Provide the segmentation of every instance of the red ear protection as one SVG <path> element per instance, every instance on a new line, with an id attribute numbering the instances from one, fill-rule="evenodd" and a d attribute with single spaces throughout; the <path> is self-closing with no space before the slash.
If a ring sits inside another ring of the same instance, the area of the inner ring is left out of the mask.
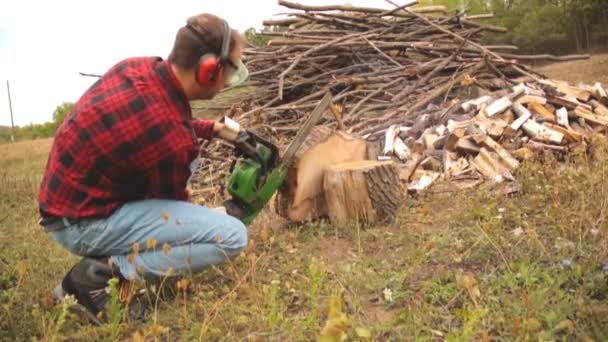
<path id="1" fill-rule="evenodd" d="M 213 54 L 209 54 L 202 57 L 199 61 L 198 66 L 196 72 L 196 79 L 199 84 L 204 87 L 211 87 L 215 84 L 216 80 L 221 79 L 223 75 L 223 69 L 222 64 L 220 60 L 217 56 Z"/>
<path id="2" fill-rule="evenodd" d="M 222 37 L 221 56 L 211 53 L 201 56 L 197 65 L 195 77 L 197 82 L 204 87 L 213 87 L 217 81 L 222 78 L 224 71 L 224 64 L 229 61 L 228 57 L 229 53 L 229 45 L 231 37 L 231 30 L 227 22 L 224 19 L 224 28 Z M 205 41 L 203 34 L 189 24 L 185 26 L 192 31 L 201 41 Z"/>

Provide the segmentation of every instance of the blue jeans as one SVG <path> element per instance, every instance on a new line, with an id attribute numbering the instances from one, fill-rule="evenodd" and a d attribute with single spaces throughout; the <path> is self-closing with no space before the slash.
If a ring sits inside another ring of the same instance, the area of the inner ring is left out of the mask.
<path id="1" fill-rule="evenodd" d="M 109 218 L 85 220 L 61 230 L 53 233 L 54 238 L 63 246 L 73 253 L 82 256 L 110 256 L 115 265 L 118 265 L 123 276 L 128 279 L 137 279 L 184 274 L 189 272 L 196 273 L 211 265 L 223 263 L 230 257 L 238 255 L 246 246 L 248 238 L 246 227 L 241 221 L 233 217 L 199 205 L 181 201 L 151 199 L 127 203 L 117 210 Z M 138 246 L 138 252 L 134 253 L 134 246 Z"/>

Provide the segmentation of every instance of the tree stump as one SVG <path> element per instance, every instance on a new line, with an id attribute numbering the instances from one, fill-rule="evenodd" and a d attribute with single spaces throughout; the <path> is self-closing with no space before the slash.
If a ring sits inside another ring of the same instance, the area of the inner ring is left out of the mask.
<path id="1" fill-rule="evenodd" d="M 295 159 L 288 172 L 286 180 L 277 197 L 277 210 L 279 214 L 293 222 L 299 222 L 316 219 L 327 216 L 327 209 L 323 189 L 323 177 L 325 168 L 330 165 L 349 161 L 366 160 L 367 146 L 365 140 L 353 137 L 343 132 L 336 132 L 324 126 L 315 126 L 295 155 Z"/>
<path id="2" fill-rule="evenodd" d="M 327 167 L 324 178 L 324 190 L 329 216 L 332 223 L 342 224 L 352 222 L 368 223 L 393 221 L 404 200 L 404 192 L 401 186 L 396 165 L 391 161 L 376 161 L 366 160 L 335 164 Z"/>

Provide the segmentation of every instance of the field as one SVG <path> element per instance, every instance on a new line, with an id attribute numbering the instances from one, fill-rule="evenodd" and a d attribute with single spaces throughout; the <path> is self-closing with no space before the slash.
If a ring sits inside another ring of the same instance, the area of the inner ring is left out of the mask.
<path id="1" fill-rule="evenodd" d="M 468 341 L 557 340 L 602 341 L 608 339 L 608 183 L 608 145 L 597 141 L 591 157 L 558 162 L 550 153 L 535 162 L 525 163 L 516 176 L 521 183 L 521 192 L 508 196 L 500 194 L 501 187 L 485 187 L 465 192 L 437 192 L 409 198 L 396 221 L 388 226 L 334 226 L 324 222 L 295 227 L 287 225 L 268 211 L 250 228 L 250 245 L 241 256 L 229 264 L 177 282 L 165 281 L 152 287 L 156 295 L 145 323 L 126 320 L 102 327 L 91 327 L 52 301 L 50 292 L 77 259 L 59 247 L 36 223 L 36 195 L 51 140 L 0 145 L 0 336 L 0 340 L 106 341 L 110 340 L 215 341 L 315 341 L 326 322 L 329 299 L 338 292 L 343 300 L 343 310 L 350 321 L 346 329 L 350 340 L 361 340 L 388 341 Z M 563 78 L 577 75 L 557 74 Z"/>

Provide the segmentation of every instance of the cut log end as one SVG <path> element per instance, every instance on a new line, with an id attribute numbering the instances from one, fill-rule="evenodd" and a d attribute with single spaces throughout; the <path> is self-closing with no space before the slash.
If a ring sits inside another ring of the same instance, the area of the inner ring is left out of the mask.
<path id="1" fill-rule="evenodd" d="M 350 161 L 365 160 L 367 156 L 367 145 L 365 141 L 348 135 L 343 132 L 334 132 L 326 127 L 318 126 L 313 129 L 295 155 L 296 159 L 288 171 L 287 178 L 279 194 L 277 209 L 279 214 L 293 222 L 299 222 L 321 218 L 327 215 L 327 210 L 323 190 L 323 174 L 326 167 L 333 164 Z"/>
<path id="2" fill-rule="evenodd" d="M 404 200 L 404 192 L 401 187 L 397 166 L 391 161 L 356 161 L 330 165 L 325 171 L 324 184 L 325 197 L 329 216 L 332 223 L 342 224 L 356 222 L 362 223 L 387 222 L 393 221 Z"/>

